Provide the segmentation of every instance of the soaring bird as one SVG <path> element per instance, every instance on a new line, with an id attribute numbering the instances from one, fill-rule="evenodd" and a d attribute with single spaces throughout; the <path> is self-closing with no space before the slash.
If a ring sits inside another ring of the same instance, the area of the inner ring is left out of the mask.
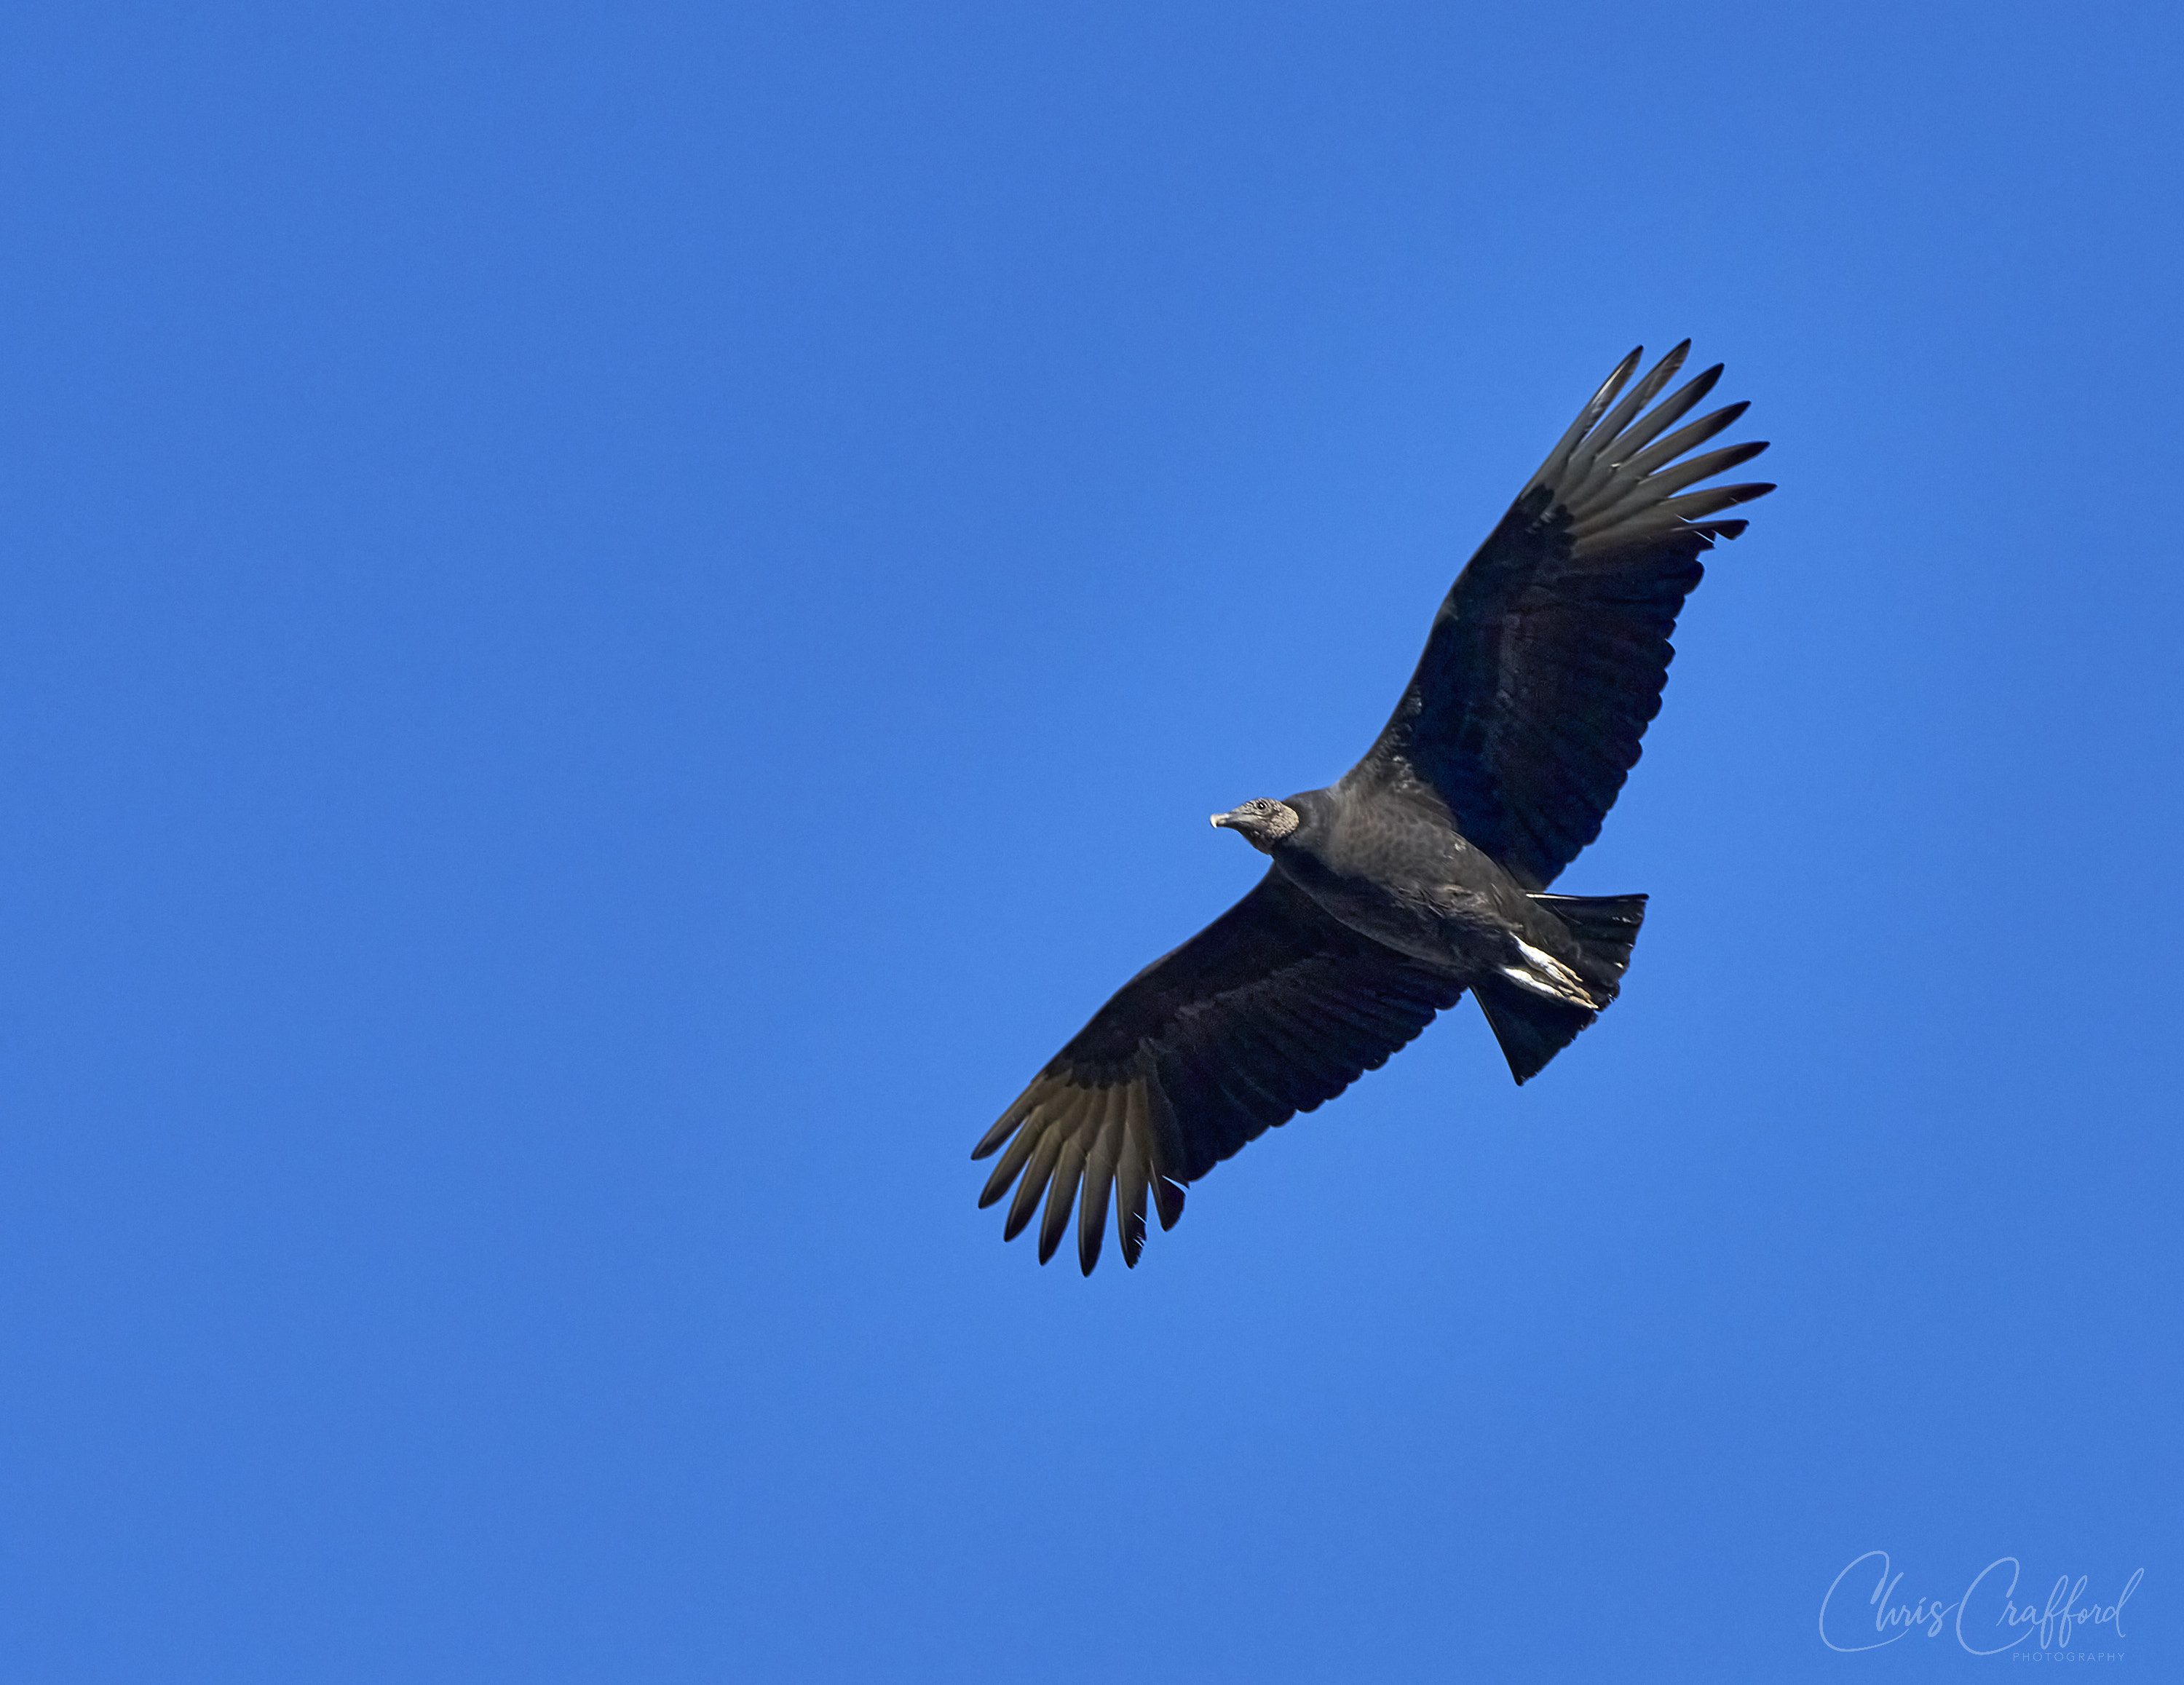
<path id="1" fill-rule="evenodd" d="M 976 1144 L 973 1159 L 1002 1154 L 978 1200 L 983 1208 L 1014 1192 L 1003 1233 L 1013 1239 L 1039 1210 L 1039 1260 L 1051 1258 L 1077 1209 L 1078 1262 L 1089 1276 L 1100 1254 L 1112 1198 L 1124 1261 L 1134 1268 L 1145 1241 L 1148 1196 L 1166 1230 L 1179 1219 L 1189 1185 L 1270 1127 L 1320 1106 L 1416 1037 L 1436 1014 L 1473 993 L 1518 1084 L 1535 1076 L 1616 998 L 1646 908 L 1644 894 L 1583 898 L 1545 893 L 1576 854 L 1596 839 L 1660 706 L 1677 614 L 1703 572 L 1698 557 L 1748 524 L 1721 514 L 1774 489 L 1770 483 L 1707 484 L 1767 448 L 1752 442 L 1688 455 L 1744 414 L 1739 402 L 1677 425 L 1717 385 L 1719 364 L 1661 398 L 1685 361 L 1687 340 L 1631 385 L 1643 348 L 1617 364 L 1455 581 L 1434 619 L 1423 655 L 1388 724 L 1366 755 L 1333 787 L 1245 804 L 1212 818 L 1270 858 L 1267 874 L 1235 906 L 1126 983 L 1051 1059 Z"/>

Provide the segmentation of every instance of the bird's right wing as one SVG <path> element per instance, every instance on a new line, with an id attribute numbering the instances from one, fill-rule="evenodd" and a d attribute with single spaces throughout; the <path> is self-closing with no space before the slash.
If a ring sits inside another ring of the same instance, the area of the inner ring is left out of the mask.
<path id="1" fill-rule="evenodd" d="M 1181 1215 L 1185 1185 L 1270 1127 L 1324 1103 L 1415 1037 L 1436 1015 L 1461 998 L 1462 987 L 1339 924 L 1273 868 L 1257 886 L 1212 924 L 1128 982 L 1038 1076 L 973 1149 L 976 1159 L 1007 1148 L 979 1198 L 983 1208 L 1017 1187 L 1004 1232 L 1013 1239 L 1045 1198 L 1039 1241 L 1040 1262 L 1051 1257 L 1078 1203 L 1079 1263 L 1089 1275 L 1100 1254 L 1112 1191 L 1124 1261 L 1133 1267 L 1144 1244 L 1149 1193 L 1166 1228 Z"/>
<path id="2" fill-rule="evenodd" d="M 1639 754 L 1641 737 L 1660 706 L 1677 616 L 1703 571 L 1698 557 L 1747 526 L 1721 514 L 1774 489 L 1769 483 L 1706 484 L 1766 448 L 1757 442 L 1688 455 L 1745 413 L 1739 403 L 1677 426 L 1716 383 L 1719 364 L 1663 398 L 1689 348 L 1686 341 L 1624 393 L 1640 359 L 1634 350 L 1595 395 L 1446 594 L 1413 677 L 1379 740 L 1349 777 L 1379 782 L 1423 781 L 1447 805 L 1461 832 L 1529 890 L 1543 889 L 1593 839 Z"/>

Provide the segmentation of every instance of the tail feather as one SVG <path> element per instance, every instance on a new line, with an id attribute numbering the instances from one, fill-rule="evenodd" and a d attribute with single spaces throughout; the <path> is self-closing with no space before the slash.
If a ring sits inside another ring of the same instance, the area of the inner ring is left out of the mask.
<path id="1" fill-rule="evenodd" d="M 1498 976 L 1474 983 L 1473 991 L 1506 1058 L 1516 1082 L 1521 1085 L 1540 1071 L 1565 1046 L 1595 1020 L 1598 1014 L 1568 1002 L 1536 994 Z"/>
<path id="2" fill-rule="evenodd" d="M 1578 943 L 1580 956 L 1574 968 L 1598 990 L 1604 987 L 1609 999 L 1618 988 L 1645 914 L 1647 898 L 1643 893 L 1606 898 L 1584 898 L 1534 893 L 1529 899 L 1557 919 Z"/>
<path id="3" fill-rule="evenodd" d="M 1474 983 L 1474 991 L 1518 1085 L 1526 1082 L 1596 1019 L 1597 1011 L 1525 988 L 1505 977 L 1491 976 Z M 1607 898 L 1582 898 L 1537 894 L 1531 900 L 1557 919 L 1574 940 L 1578 955 L 1572 966 L 1603 1008 L 1617 993 L 1644 915 L 1646 898 L 1643 894 Z"/>

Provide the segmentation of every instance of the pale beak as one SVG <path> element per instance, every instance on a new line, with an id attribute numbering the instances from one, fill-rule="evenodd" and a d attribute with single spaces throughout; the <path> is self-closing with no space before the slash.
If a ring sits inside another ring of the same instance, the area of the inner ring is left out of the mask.
<path id="1" fill-rule="evenodd" d="M 1234 817 L 1234 814 L 1226 813 L 1212 815 L 1210 819 L 1210 824 L 1215 827 L 1229 827 L 1233 826 Z"/>

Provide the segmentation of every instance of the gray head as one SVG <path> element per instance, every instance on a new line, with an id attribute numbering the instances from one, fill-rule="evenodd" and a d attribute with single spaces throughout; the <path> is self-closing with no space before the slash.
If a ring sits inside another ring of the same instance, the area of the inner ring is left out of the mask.
<path id="1" fill-rule="evenodd" d="M 1262 853 L 1270 853 L 1274 846 L 1296 831 L 1300 823 L 1300 814 L 1287 803 L 1270 798 L 1258 798 L 1245 804 L 1229 812 L 1212 816 L 1211 822 L 1214 826 L 1235 830 Z"/>

